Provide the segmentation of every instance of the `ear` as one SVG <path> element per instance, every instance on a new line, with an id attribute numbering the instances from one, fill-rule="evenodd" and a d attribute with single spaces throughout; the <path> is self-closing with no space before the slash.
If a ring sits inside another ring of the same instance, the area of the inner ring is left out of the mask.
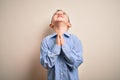
<path id="1" fill-rule="evenodd" d="M 50 24 L 49 27 L 52 28 L 55 26 L 52 24 Z"/>
<path id="2" fill-rule="evenodd" d="M 71 28 L 71 24 L 69 23 L 67 24 L 68 28 Z"/>

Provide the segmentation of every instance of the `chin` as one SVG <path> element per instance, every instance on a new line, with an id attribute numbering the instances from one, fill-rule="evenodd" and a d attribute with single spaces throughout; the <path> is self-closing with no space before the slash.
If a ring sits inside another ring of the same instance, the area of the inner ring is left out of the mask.
<path id="1" fill-rule="evenodd" d="M 60 22 L 65 22 L 65 20 L 63 19 L 58 19 L 55 21 Z"/>
<path id="2" fill-rule="evenodd" d="M 55 21 L 61 21 L 61 22 L 65 20 L 62 19 L 58 19 Z"/>

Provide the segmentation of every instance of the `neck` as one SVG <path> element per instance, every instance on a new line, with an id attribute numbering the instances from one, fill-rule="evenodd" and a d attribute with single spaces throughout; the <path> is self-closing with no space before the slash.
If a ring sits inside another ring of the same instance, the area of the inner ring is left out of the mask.
<path id="1" fill-rule="evenodd" d="M 65 23 L 61 22 L 56 22 L 54 25 L 54 30 L 57 34 L 58 33 L 62 34 L 66 32 L 68 27 L 67 26 Z"/>

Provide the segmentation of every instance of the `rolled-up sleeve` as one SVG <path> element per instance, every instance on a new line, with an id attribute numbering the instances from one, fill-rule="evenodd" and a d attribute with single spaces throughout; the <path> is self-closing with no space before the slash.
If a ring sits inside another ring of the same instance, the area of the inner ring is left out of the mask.
<path id="1" fill-rule="evenodd" d="M 47 41 L 48 40 L 44 39 L 41 44 L 40 51 L 40 61 L 44 68 L 45 66 L 46 69 L 51 68 L 55 65 L 55 62 L 57 58 L 60 53 L 60 46 L 56 44 L 55 43 L 52 49 L 53 50 L 49 50 L 47 43 Z"/>
<path id="2" fill-rule="evenodd" d="M 62 44 L 62 49 L 66 63 L 71 69 L 75 68 L 79 68 L 78 67 L 83 61 L 82 53 L 83 53 L 81 41 L 76 37 L 71 38 L 73 39 L 73 43 L 72 46 L 74 47 L 70 47 L 66 42 L 63 46 Z"/>

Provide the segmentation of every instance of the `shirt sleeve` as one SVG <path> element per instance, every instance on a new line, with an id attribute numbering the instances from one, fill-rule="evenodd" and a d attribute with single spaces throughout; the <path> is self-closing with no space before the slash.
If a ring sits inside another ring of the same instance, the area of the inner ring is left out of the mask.
<path id="1" fill-rule="evenodd" d="M 53 46 L 52 50 L 49 50 L 47 43 L 47 40 L 44 39 L 41 44 L 40 53 L 40 61 L 44 68 L 45 66 L 46 69 L 51 68 L 55 65 L 55 62 L 57 58 L 60 53 L 60 46 L 56 44 Z"/>
<path id="2" fill-rule="evenodd" d="M 66 42 L 63 46 L 62 44 L 62 49 L 65 60 L 66 63 L 70 69 L 77 68 L 83 61 L 82 53 L 83 53 L 81 41 L 76 37 L 77 38 L 72 37 L 73 43 L 72 45 L 73 47 L 68 46 L 68 44 Z"/>

